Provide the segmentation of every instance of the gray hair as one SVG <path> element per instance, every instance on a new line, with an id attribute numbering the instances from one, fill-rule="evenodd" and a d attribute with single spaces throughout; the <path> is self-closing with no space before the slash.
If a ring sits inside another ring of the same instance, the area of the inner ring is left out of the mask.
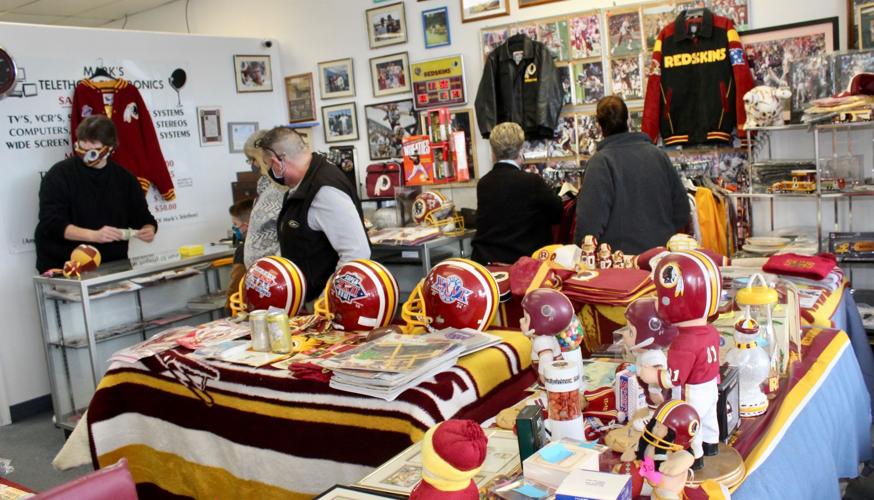
<path id="1" fill-rule="evenodd" d="M 262 148 L 268 148 L 279 154 L 284 154 L 291 158 L 310 152 L 310 147 L 301 134 L 295 130 L 284 126 L 278 126 L 267 132 L 261 140 L 259 146 Z"/>
<path id="2" fill-rule="evenodd" d="M 514 160 L 518 158 L 525 139 L 523 130 L 518 124 L 511 122 L 505 122 L 499 124 L 493 128 L 490 134 L 489 141 L 497 161 L 506 160 Z"/>

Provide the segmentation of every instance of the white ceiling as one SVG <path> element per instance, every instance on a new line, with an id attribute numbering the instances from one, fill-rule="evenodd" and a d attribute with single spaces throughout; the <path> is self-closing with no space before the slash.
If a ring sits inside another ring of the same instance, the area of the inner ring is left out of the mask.
<path id="1" fill-rule="evenodd" d="M 152 9 L 174 0 L 0 0 L 0 22 L 10 22 L 89 27 L 102 26 L 125 17 Z"/>

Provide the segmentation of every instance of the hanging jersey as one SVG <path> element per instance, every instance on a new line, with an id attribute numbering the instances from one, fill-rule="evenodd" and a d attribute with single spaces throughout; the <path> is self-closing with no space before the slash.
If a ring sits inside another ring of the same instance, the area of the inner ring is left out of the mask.
<path id="1" fill-rule="evenodd" d="M 116 127 L 119 143 L 111 158 L 132 173 L 137 179 L 145 193 L 153 183 L 165 200 L 175 200 L 175 192 L 172 180 L 160 147 L 150 114 L 138 90 L 128 81 L 120 79 L 115 81 L 97 82 L 84 80 L 79 83 L 74 91 L 71 129 L 73 144 L 77 142 L 76 129 L 80 122 L 91 115 L 102 114 L 110 118 Z"/>

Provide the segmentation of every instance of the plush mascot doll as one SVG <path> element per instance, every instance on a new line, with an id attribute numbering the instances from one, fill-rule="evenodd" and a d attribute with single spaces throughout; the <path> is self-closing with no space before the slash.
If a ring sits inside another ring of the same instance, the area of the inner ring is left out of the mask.
<path id="1" fill-rule="evenodd" d="M 479 424 L 470 420 L 447 420 L 429 429 L 423 438 L 421 455 L 423 464 L 422 479 L 411 492 L 410 500 L 431 500 L 435 499 L 454 500 L 479 500 L 479 491 L 473 479 L 480 471 L 486 457 L 488 440 Z"/>

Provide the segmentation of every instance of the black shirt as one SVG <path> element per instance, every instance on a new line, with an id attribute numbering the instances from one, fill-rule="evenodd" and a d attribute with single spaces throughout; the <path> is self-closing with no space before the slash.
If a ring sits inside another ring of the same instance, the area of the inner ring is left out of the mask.
<path id="1" fill-rule="evenodd" d="M 74 157 L 59 162 L 52 167 L 42 180 L 39 193 L 39 220 L 35 233 L 37 260 L 36 266 L 39 272 L 62 267 L 75 247 L 84 242 L 65 240 L 64 235 L 65 228 L 70 224 L 87 229 L 96 230 L 106 226 L 139 229 L 148 224 L 154 225 L 157 230 L 157 222 L 149 211 L 144 194 L 137 179 L 121 166 L 111 161 L 102 169 L 88 168 L 79 157 Z M 128 241 L 118 241 L 104 244 L 90 243 L 100 251 L 102 262 L 127 259 Z"/>
<path id="2" fill-rule="evenodd" d="M 551 226 L 559 222 L 562 214 L 562 201 L 539 175 L 522 171 L 513 164 L 500 162 L 477 183 L 477 232 L 472 242 L 473 250 L 472 259 L 482 264 L 495 263 L 513 264 L 522 256 L 529 256 L 538 249 L 552 242 Z"/>
<path id="3" fill-rule="evenodd" d="M 577 225 L 574 240 L 578 245 L 586 235 L 594 235 L 600 243 L 609 243 L 612 249 L 635 255 L 657 246 L 665 245 L 669 238 L 687 225 L 690 214 L 690 203 L 679 176 L 666 154 L 652 144 L 644 133 L 622 133 L 606 137 L 598 146 L 598 152 L 588 161 L 577 205 Z"/>

